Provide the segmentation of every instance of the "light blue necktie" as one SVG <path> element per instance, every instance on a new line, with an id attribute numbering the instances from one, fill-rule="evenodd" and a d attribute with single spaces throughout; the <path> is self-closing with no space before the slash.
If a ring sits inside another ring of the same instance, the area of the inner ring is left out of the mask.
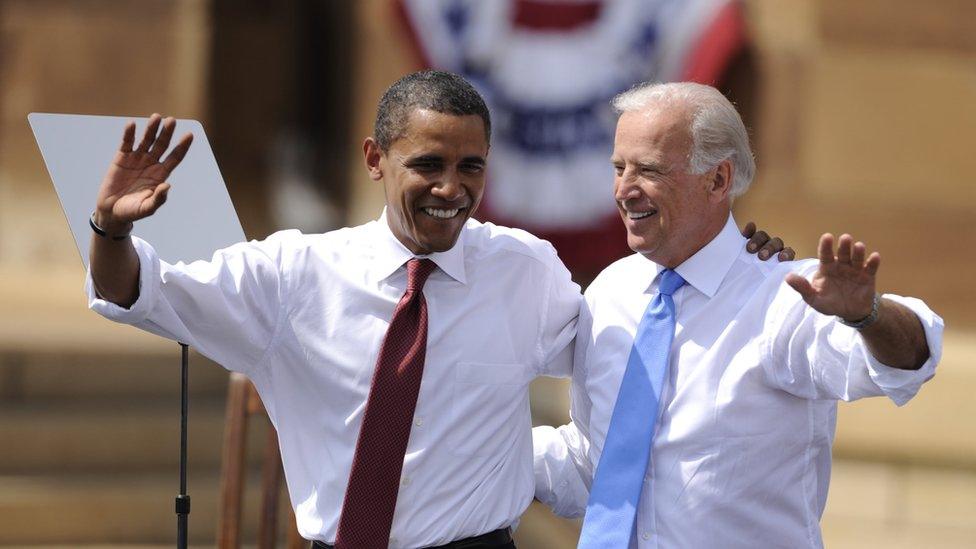
<path id="1" fill-rule="evenodd" d="M 637 508 L 650 455 L 662 388 L 675 329 L 675 306 L 671 295 L 686 282 L 680 275 L 668 268 L 661 272 L 658 292 L 645 311 L 638 328 L 614 408 L 602 454 L 594 477 L 578 547 L 582 549 L 626 549 L 629 545 L 634 527 Z"/>

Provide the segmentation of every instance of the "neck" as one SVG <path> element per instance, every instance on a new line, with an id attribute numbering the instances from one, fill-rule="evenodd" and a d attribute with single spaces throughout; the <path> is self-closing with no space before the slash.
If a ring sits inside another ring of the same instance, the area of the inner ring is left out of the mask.
<path id="1" fill-rule="evenodd" d="M 697 227 L 691 234 L 680 237 L 674 242 L 681 248 L 660 251 L 664 253 L 652 253 L 643 255 L 658 264 L 670 269 L 674 269 L 696 254 L 716 237 L 723 229 L 728 220 L 730 210 L 727 206 L 707 215 L 704 223 Z"/>

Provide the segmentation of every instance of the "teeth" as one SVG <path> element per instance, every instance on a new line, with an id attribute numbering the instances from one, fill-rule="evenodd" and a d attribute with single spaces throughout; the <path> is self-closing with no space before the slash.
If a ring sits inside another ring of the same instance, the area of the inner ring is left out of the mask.
<path id="1" fill-rule="evenodd" d="M 646 218 L 657 212 L 655 210 L 650 212 L 628 212 L 628 217 L 633 220 Z"/>
<path id="2" fill-rule="evenodd" d="M 424 212 L 433 217 L 445 219 L 451 218 L 457 215 L 460 209 L 443 209 L 427 208 L 423 208 Z"/>

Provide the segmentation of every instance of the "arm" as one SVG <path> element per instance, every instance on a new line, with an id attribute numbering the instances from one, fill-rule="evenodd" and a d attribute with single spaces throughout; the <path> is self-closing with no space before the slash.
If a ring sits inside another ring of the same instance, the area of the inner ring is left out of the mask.
<path id="1" fill-rule="evenodd" d="M 891 367 L 908 370 L 918 370 L 930 356 L 930 352 L 921 322 L 915 314 L 905 306 L 888 299 L 880 299 L 878 321 L 859 331 L 868 349 L 877 360 Z"/>
<path id="2" fill-rule="evenodd" d="M 570 518 L 582 517 L 585 512 L 594 467 L 590 462 L 588 430 L 591 402 L 585 388 L 586 371 L 585 358 L 589 345 L 590 319 L 585 302 L 580 309 L 577 339 L 574 351 L 571 391 L 570 423 L 557 428 L 542 425 L 533 429 L 534 466 L 536 485 L 535 497 L 559 516 Z"/>
<path id="3" fill-rule="evenodd" d="M 538 375 L 553 377 L 569 377 L 573 368 L 574 343 L 576 339 L 578 318 L 582 299 L 579 285 L 572 281 L 569 271 L 559 259 L 554 248 L 547 243 L 549 257 L 549 271 L 547 284 L 545 289 L 538 348 L 540 350 Z"/>
<path id="4" fill-rule="evenodd" d="M 134 149 L 135 124 L 130 122 L 125 128 L 121 145 L 99 189 L 94 216 L 95 223 L 105 231 L 109 236 L 92 235 L 90 254 L 90 267 L 93 283 L 99 296 L 122 307 L 130 307 L 139 297 L 139 257 L 130 238 L 115 240 L 112 236 L 128 234 L 134 222 L 151 215 L 165 202 L 170 185 L 164 182 L 183 159 L 192 142 L 192 134 L 185 135 L 165 160 L 160 160 L 169 145 L 175 129 L 175 119 L 169 117 L 164 121 L 155 113 L 150 119 L 141 143 Z M 162 122 L 162 131 L 156 134 Z"/>
<path id="5" fill-rule="evenodd" d="M 866 247 L 862 242 L 855 243 L 849 235 L 840 236 L 836 257 L 833 248 L 834 240 L 832 234 L 826 234 L 821 237 L 819 248 L 820 267 L 811 280 L 792 273 L 787 276 L 786 282 L 797 291 L 808 305 L 823 315 L 839 317 L 850 322 L 856 322 L 870 316 L 875 293 L 875 277 L 880 265 L 880 255 L 875 251 L 865 261 Z M 891 367 L 908 370 L 917 370 L 926 362 L 930 354 L 922 324 L 917 316 L 905 306 L 888 299 L 880 299 L 877 322 L 860 330 L 860 334 L 872 355 L 880 362 Z"/>
<path id="6" fill-rule="evenodd" d="M 169 187 L 165 180 L 181 161 L 190 146 L 192 135 L 188 133 L 164 160 L 160 160 L 175 130 L 175 120 L 152 116 L 141 144 L 132 150 L 135 128 L 131 122 L 125 129 L 121 146 L 101 185 L 96 206 L 95 221 L 109 236 L 93 235 L 89 277 L 87 284 L 90 308 L 113 321 L 130 324 L 155 334 L 189 344 L 205 355 L 230 369 L 248 373 L 264 356 L 271 343 L 283 308 L 281 267 L 283 242 L 298 239 L 298 234 L 283 233 L 261 242 L 242 243 L 215 252 L 211 260 L 172 264 L 160 260 L 150 244 L 133 236 L 115 240 L 112 236 L 128 234 L 134 221 L 150 216 L 164 203 Z M 156 135 L 162 121 L 162 131 Z"/>

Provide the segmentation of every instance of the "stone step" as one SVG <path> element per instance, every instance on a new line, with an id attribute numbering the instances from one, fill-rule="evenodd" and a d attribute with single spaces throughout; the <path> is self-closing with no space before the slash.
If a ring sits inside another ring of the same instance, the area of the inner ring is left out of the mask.
<path id="1" fill-rule="evenodd" d="M 58 402 L 42 401 L 0 405 L 0 446 L 16 450 L 0 452 L 0 473 L 45 472 L 101 472 L 172 471 L 175 476 L 179 461 L 179 442 L 180 404 L 178 396 L 170 399 L 142 399 Z M 188 409 L 188 461 L 191 468 L 219 468 L 224 427 L 224 402 L 219 397 L 191 399 Z M 249 459 L 259 460 L 270 424 L 267 420 L 256 416 L 250 423 L 248 434 Z"/>
<path id="2" fill-rule="evenodd" d="M 972 518 L 976 512 L 976 470 L 835 459 L 827 505 L 822 522 L 825 546 L 842 548 L 881 547 L 904 549 L 920 547 L 933 548 L 952 548 L 973 547 L 976 540 L 976 525 Z"/>
<path id="3" fill-rule="evenodd" d="M 83 291 L 84 272 L 81 268 L 54 267 L 35 272 L 24 268 L 0 263 L 0 311 L 4 312 L 0 317 L 0 399 L 44 397 L 68 398 L 115 395 L 138 396 L 178 394 L 180 373 L 180 346 L 175 342 L 109 321 L 87 309 Z M 190 364 L 190 392 L 197 394 L 204 393 L 223 394 L 226 388 L 227 372 L 210 361 L 191 351 Z"/>
<path id="4" fill-rule="evenodd" d="M 174 343 L 163 353 L 127 353 L 113 354 L 108 351 L 83 353 L 69 352 L 35 352 L 31 353 L 9 352 L 0 353 L 0 401 L 47 399 L 66 399 L 172 397 L 179 399 L 180 383 L 180 348 Z M 189 359 L 188 390 L 191 395 L 225 395 L 229 375 L 227 371 L 206 358 L 191 352 Z"/>
<path id="5" fill-rule="evenodd" d="M 943 358 L 934 378 L 924 385 L 917 396 L 900 409 L 887 399 L 875 398 L 849 403 L 840 403 L 838 407 L 838 422 L 834 453 L 836 457 L 870 461 L 976 469 L 976 424 L 972 420 L 976 415 L 976 401 L 972 397 L 976 392 L 976 337 L 950 332 L 945 338 Z"/>
<path id="6" fill-rule="evenodd" d="M 106 473 L 98 475 L 0 475 L 0 546 L 7 547 L 20 545 L 83 546 L 87 544 L 173 544 L 176 536 L 176 518 L 174 510 L 174 498 L 178 491 L 177 475 L 153 473 L 123 474 Z M 190 543 L 213 545 L 216 534 L 218 491 L 218 478 L 215 471 L 191 471 L 188 477 L 188 493 L 191 498 L 192 506 L 188 521 L 188 536 Z M 245 539 L 254 540 L 261 480 L 252 474 L 247 486 L 242 532 Z"/>

